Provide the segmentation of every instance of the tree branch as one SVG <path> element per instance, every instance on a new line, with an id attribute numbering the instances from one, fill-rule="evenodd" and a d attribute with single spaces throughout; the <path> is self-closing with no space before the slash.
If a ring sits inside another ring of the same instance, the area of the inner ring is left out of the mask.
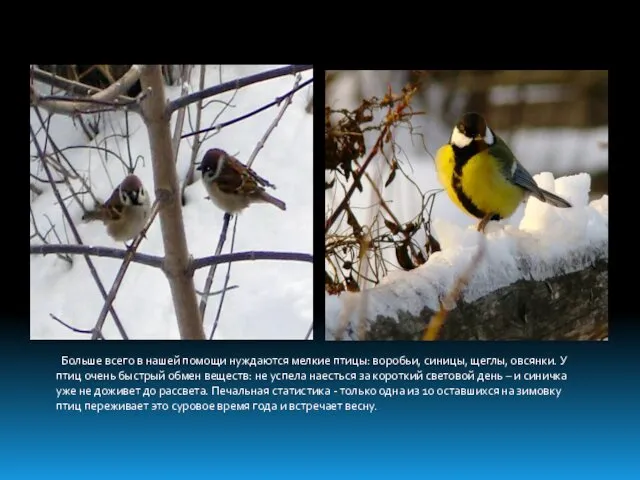
<path id="1" fill-rule="evenodd" d="M 71 229 L 75 239 L 78 244 L 82 244 L 82 240 L 67 208 L 62 199 L 56 184 L 52 182 L 54 181 L 51 170 L 47 162 L 42 162 L 48 179 L 52 186 L 53 192 Z M 85 255 L 84 257 L 90 271 L 103 298 L 107 298 L 107 294 L 105 289 L 94 265 L 89 256 Z M 111 306 L 110 311 L 117 327 L 124 339 L 128 338 L 121 322 L 114 308 Z M 37 139 L 36 134 L 32 126 L 30 124 L 30 132 L 39 156 L 43 159 L 44 153 Z M 44 121 L 37 106 L 35 111 L 42 124 L 44 125 Z"/>
<path id="2" fill-rule="evenodd" d="M 32 87 L 30 99 L 32 105 L 41 107 L 50 112 L 67 115 L 75 115 L 84 113 L 88 113 L 96 109 L 87 101 L 94 102 L 112 102 L 129 90 L 129 89 L 140 77 L 141 65 L 132 65 L 129 71 L 118 80 L 105 89 L 97 92 L 87 99 L 76 101 L 47 100 L 40 96 Z"/>
<path id="3" fill-rule="evenodd" d="M 203 99 L 229 91 L 245 87 L 252 84 L 275 78 L 313 69 L 313 65 L 291 65 L 289 66 L 280 68 L 252 75 L 234 80 L 202 90 L 186 96 L 184 96 L 170 102 L 166 108 L 166 114 L 169 116 L 176 110 Z"/>
<path id="4" fill-rule="evenodd" d="M 53 254 L 82 255 L 88 255 L 107 258 L 123 259 L 130 254 L 133 262 L 156 268 L 164 269 L 164 257 L 134 252 L 127 250 L 108 247 L 83 245 L 43 244 L 41 245 L 30 245 L 30 254 L 40 254 L 44 255 Z M 189 272 L 208 266 L 241 261 L 271 260 L 295 261 L 313 263 L 313 255 L 305 253 L 264 251 L 246 251 L 227 254 L 213 255 L 190 260 L 185 270 Z"/>
<path id="5" fill-rule="evenodd" d="M 224 122 L 212 126 L 207 128 L 188 133 L 183 135 L 182 138 L 187 138 L 191 136 L 215 130 L 220 130 L 234 124 L 244 120 L 275 106 L 281 105 L 282 101 L 292 97 L 294 93 L 312 83 L 314 79 L 309 79 L 283 95 L 268 103 L 248 113 Z"/>
<path id="6" fill-rule="evenodd" d="M 204 257 L 192 260 L 192 269 L 195 270 L 207 266 L 216 265 L 230 262 L 264 260 L 279 260 L 305 262 L 313 263 L 313 255 L 304 253 L 288 252 L 258 251 L 249 251 L 245 252 L 237 252 L 229 254 L 223 254 Z"/>
<path id="7" fill-rule="evenodd" d="M 95 87 L 76 81 L 71 80 L 64 77 L 47 72 L 38 68 L 31 69 L 33 79 L 45 84 L 62 89 L 70 93 L 77 95 L 90 95 L 98 93 L 102 91 L 102 89 Z M 124 95 L 119 95 L 113 99 L 124 103 L 136 101 L 134 98 Z"/>
<path id="8" fill-rule="evenodd" d="M 140 77 L 142 88 L 151 92 L 141 104 L 144 119 L 147 126 L 151 150 L 156 198 L 159 203 L 159 212 L 165 256 L 165 273 L 169 282 L 181 338 L 203 340 L 205 336 L 198 308 L 193 277 L 189 270 L 190 262 L 185 233 L 180 194 L 180 190 L 173 153 L 169 116 L 166 108 L 166 100 L 161 69 L 159 65 L 144 65 Z"/>
<path id="9" fill-rule="evenodd" d="M 110 290 L 108 297 L 104 304 L 96 323 L 96 329 L 98 330 L 102 328 L 108 309 L 115 299 L 129 266 L 140 244 L 145 237 L 146 233 L 154 221 L 158 213 L 159 203 L 155 200 L 152 207 L 146 224 L 141 233 L 133 242 L 130 249 L 131 255 L 127 255 L 118 272 Z M 180 144 L 180 134 L 182 131 L 185 115 L 185 109 L 181 109 L 178 113 L 172 143 L 174 163 L 176 161 Z M 187 81 L 191 66 L 186 66 L 183 72 Z"/>
<path id="10" fill-rule="evenodd" d="M 156 268 L 163 268 L 163 257 L 140 253 L 133 253 L 128 250 L 99 246 L 93 246 L 81 244 L 76 245 L 52 244 L 44 244 L 42 245 L 30 245 L 30 254 L 40 254 L 44 255 L 53 254 L 80 255 L 87 255 L 99 257 L 118 259 L 124 259 L 131 254 L 133 262 Z"/>

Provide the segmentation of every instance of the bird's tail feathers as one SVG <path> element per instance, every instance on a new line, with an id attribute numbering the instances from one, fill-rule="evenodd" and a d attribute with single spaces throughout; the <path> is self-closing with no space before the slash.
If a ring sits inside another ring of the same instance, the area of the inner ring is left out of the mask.
<path id="1" fill-rule="evenodd" d="M 96 210 L 91 210 L 86 212 L 83 216 L 82 219 L 84 222 L 88 222 L 100 220 L 104 220 L 105 216 L 105 214 L 104 209 L 94 209 Z"/>
<path id="2" fill-rule="evenodd" d="M 562 198 L 552 193 L 540 188 L 540 192 L 541 192 L 545 202 L 550 204 L 556 207 L 563 208 L 571 208 L 572 206 L 571 204 Z"/>
<path id="3" fill-rule="evenodd" d="M 286 205 L 284 202 L 277 198 L 264 191 L 261 191 L 259 197 L 263 202 L 269 203 L 284 211 L 286 211 Z"/>

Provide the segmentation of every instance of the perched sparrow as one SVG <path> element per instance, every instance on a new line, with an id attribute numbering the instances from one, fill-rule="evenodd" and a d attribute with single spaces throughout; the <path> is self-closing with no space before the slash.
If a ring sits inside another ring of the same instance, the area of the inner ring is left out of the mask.
<path id="1" fill-rule="evenodd" d="M 101 220 L 106 226 L 108 235 L 116 241 L 125 242 L 134 238 L 140 233 L 144 226 L 150 211 L 150 199 L 139 178 L 133 174 L 126 177 L 114 191 L 106 202 L 83 216 L 83 220 L 88 222 L 97 220 Z"/>
<path id="2" fill-rule="evenodd" d="M 286 207 L 284 202 L 272 196 L 266 192 L 264 187 L 276 188 L 275 186 L 257 174 L 238 160 L 221 149 L 210 149 L 206 153 L 197 169 L 203 171 L 202 180 L 212 202 L 218 207 L 227 213 L 232 214 L 238 213 L 253 203 L 269 203 L 285 211 Z"/>

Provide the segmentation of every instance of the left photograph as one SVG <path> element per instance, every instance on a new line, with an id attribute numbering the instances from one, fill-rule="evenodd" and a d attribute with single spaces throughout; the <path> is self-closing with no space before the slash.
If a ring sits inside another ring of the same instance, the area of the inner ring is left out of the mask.
<path id="1" fill-rule="evenodd" d="M 35 340 L 310 340 L 313 336 L 313 65 L 30 65 L 30 339 Z"/>

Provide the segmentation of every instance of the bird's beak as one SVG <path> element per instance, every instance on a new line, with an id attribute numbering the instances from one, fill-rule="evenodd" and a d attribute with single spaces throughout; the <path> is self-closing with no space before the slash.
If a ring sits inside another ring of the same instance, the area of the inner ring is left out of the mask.
<path id="1" fill-rule="evenodd" d="M 202 164 L 199 164 L 196 168 L 196 170 L 201 171 L 202 169 Z"/>
<path id="2" fill-rule="evenodd" d="M 476 135 L 474 138 L 474 140 L 484 140 L 485 137 L 482 135 Z"/>

